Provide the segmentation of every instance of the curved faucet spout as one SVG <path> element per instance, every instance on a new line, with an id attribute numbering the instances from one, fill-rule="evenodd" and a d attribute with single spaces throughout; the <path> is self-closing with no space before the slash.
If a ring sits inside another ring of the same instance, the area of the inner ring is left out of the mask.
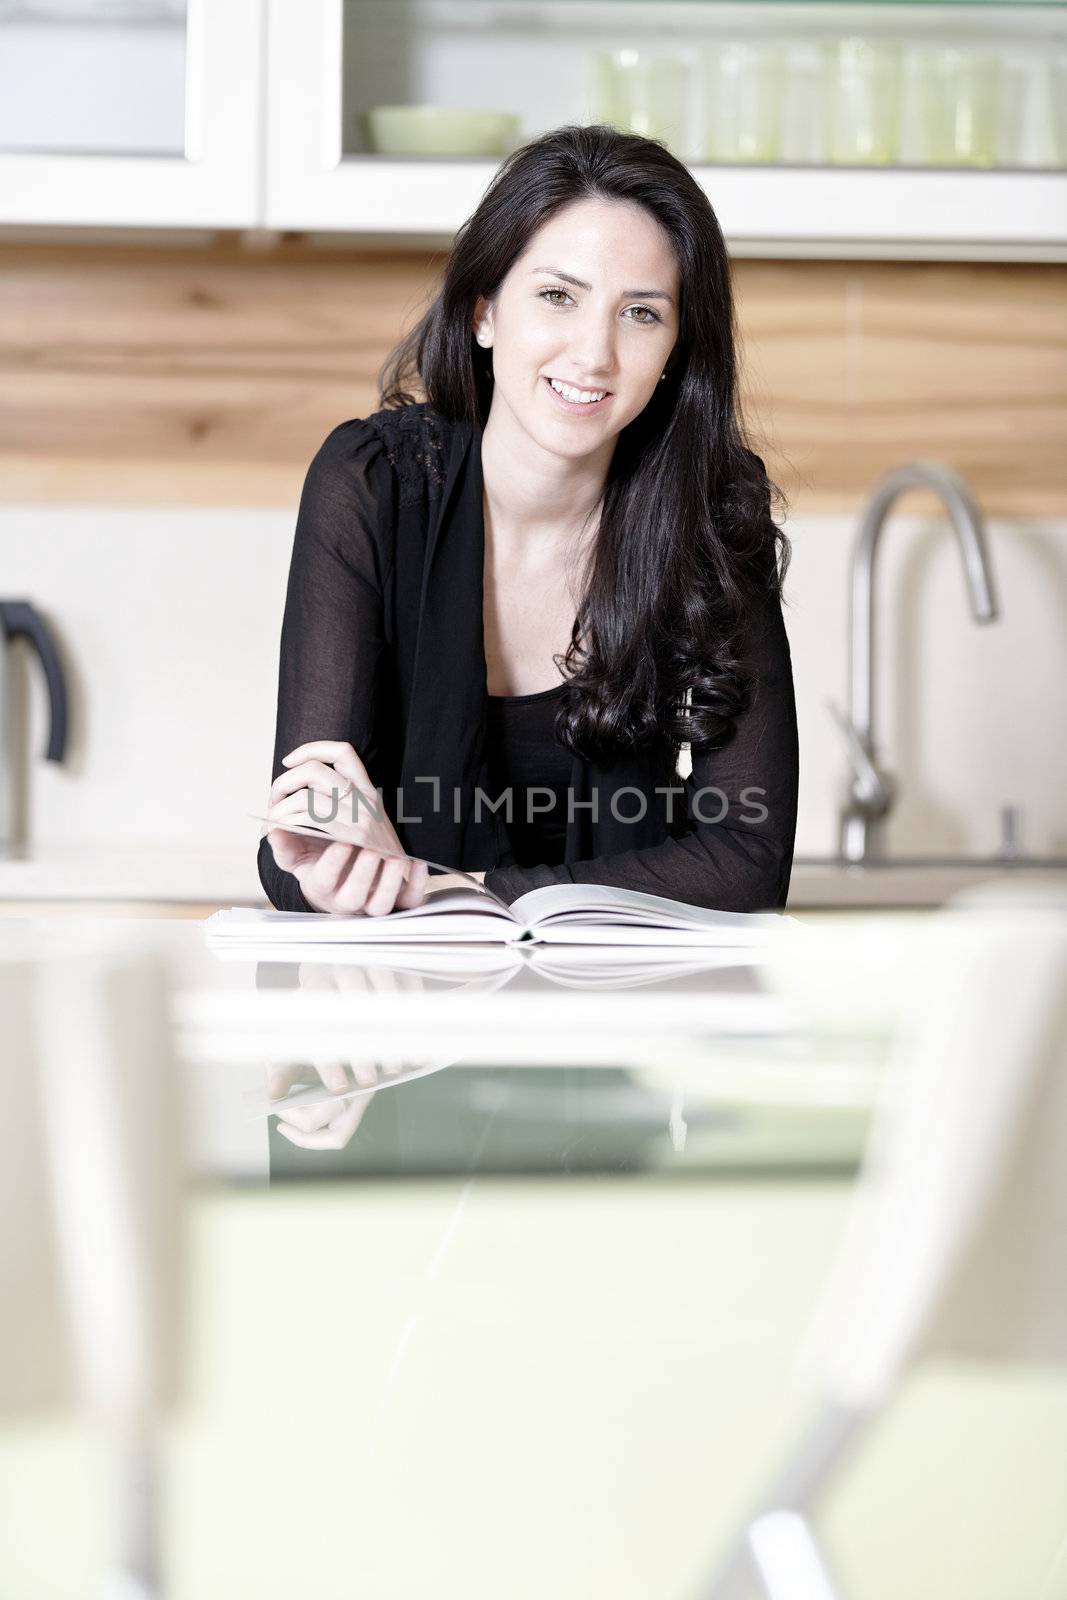
<path id="1" fill-rule="evenodd" d="M 849 660 L 849 717 L 869 755 L 873 755 L 872 705 L 874 614 L 874 560 L 878 537 L 895 502 L 910 489 L 932 489 L 947 510 L 959 542 L 972 614 L 976 622 L 992 622 L 997 613 L 984 519 L 962 477 L 939 461 L 910 461 L 879 478 L 868 502 L 852 559 L 852 607 Z"/>
<path id="2" fill-rule="evenodd" d="M 867 755 L 869 765 L 881 782 L 873 788 L 857 765 L 857 750 L 852 751 L 856 773 L 851 804 L 842 815 L 842 855 L 857 862 L 867 858 L 876 826 L 880 827 L 892 799 L 892 784 L 886 774 L 878 773 L 875 757 L 872 717 L 873 691 L 873 574 L 879 535 L 897 498 L 911 488 L 930 488 L 944 504 L 960 546 L 972 614 L 977 622 L 989 622 L 998 616 L 983 516 L 963 479 L 949 467 L 935 461 L 917 460 L 893 469 L 876 483 L 863 518 L 852 559 L 850 597 L 849 720 L 856 745 Z"/>

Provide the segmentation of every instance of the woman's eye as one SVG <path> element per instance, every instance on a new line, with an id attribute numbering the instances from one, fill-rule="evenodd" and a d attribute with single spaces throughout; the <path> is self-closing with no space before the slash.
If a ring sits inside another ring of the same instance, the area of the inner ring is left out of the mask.
<path id="1" fill-rule="evenodd" d="M 539 297 L 552 305 L 557 306 L 571 298 L 567 292 L 557 287 L 548 287 L 539 291 Z M 649 307 L 639 305 L 627 309 L 644 314 L 639 317 L 635 316 L 628 318 L 639 322 L 643 325 L 651 325 L 661 322 L 659 314 Z M 559 295 L 561 299 L 551 298 Z"/>

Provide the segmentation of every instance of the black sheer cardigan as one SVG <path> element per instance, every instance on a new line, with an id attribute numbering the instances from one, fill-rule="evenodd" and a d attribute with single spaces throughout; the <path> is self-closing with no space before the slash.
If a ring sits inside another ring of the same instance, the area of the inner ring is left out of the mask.
<path id="1" fill-rule="evenodd" d="M 755 668 L 753 699 L 727 746 L 712 752 L 692 751 L 692 774 L 683 782 L 665 756 L 628 755 L 606 768 L 573 756 L 565 857 L 561 865 L 512 866 L 504 815 L 491 809 L 486 746 L 486 669 L 483 632 L 484 525 L 480 427 L 447 421 L 424 403 L 342 423 L 329 434 L 308 468 L 298 512 L 282 623 L 273 781 L 283 770 L 282 757 L 305 741 L 350 741 L 378 789 L 406 851 L 468 872 L 487 868 L 486 884 L 508 904 L 527 890 L 563 881 L 609 884 L 730 911 L 781 910 L 787 901 L 795 835 L 799 762 L 791 656 L 778 599 L 770 594 L 753 609 L 745 654 Z M 259 844 L 259 876 L 271 904 L 285 910 L 311 911 L 295 876 L 278 867 L 265 835 Z"/>

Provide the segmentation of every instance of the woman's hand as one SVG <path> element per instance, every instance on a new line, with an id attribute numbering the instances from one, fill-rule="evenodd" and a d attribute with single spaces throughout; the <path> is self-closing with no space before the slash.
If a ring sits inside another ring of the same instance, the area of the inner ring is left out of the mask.
<path id="1" fill-rule="evenodd" d="M 277 1131 L 291 1143 L 304 1149 L 337 1150 L 345 1148 L 357 1130 L 374 1096 L 371 1092 L 353 1098 L 352 1087 L 370 1090 L 391 1078 L 400 1077 L 410 1064 L 400 1061 L 377 1061 L 358 1057 L 349 1062 L 319 1061 L 309 1064 L 332 1096 L 307 1105 L 286 1106 L 285 1099 L 292 1089 L 308 1082 L 308 1073 L 303 1064 L 273 1068 L 270 1074 L 268 1091 L 271 1102 L 271 1113 L 277 1116 Z"/>
<path id="2" fill-rule="evenodd" d="M 369 1091 L 424 1064 L 398 1060 L 375 1060 L 354 1054 L 347 1060 L 320 1058 L 306 1064 L 276 1065 L 268 1069 L 268 1095 L 280 1135 L 303 1149 L 339 1150 L 345 1147 L 356 1132 L 374 1096 L 372 1092 L 354 1095 L 353 1089 Z M 359 963 L 331 963 L 305 962 L 298 967 L 299 988 L 318 991 L 381 992 L 403 995 L 424 990 L 425 984 L 420 974 Z M 330 1093 L 309 1103 L 286 1104 L 291 1091 L 316 1078 Z"/>
<path id="3" fill-rule="evenodd" d="M 278 867 L 295 875 L 307 902 L 319 911 L 376 915 L 418 907 L 425 897 L 429 873 L 426 863 L 403 858 L 403 847 L 352 744 L 338 741 L 315 741 L 299 746 L 282 759 L 287 769 L 272 785 L 267 815 L 273 820 L 321 827 L 333 836 L 332 843 L 277 829 L 266 831 Z M 311 792 L 320 797 L 314 809 L 320 814 L 334 807 L 339 815 L 325 823 L 309 811 Z M 344 811 L 358 820 L 344 821 Z"/>

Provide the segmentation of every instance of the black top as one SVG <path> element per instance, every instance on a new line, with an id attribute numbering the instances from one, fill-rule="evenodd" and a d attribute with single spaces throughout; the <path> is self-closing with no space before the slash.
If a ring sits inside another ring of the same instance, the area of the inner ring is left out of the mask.
<path id="1" fill-rule="evenodd" d="M 510 801 L 510 812 L 504 811 L 510 847 L 510 862 L 523 867 L 560 864 L 565 858 L 567 793 L 571 772 L 571 756 L 555 737 L 556 714 L 565 693 L 563 683 L 551 689 L 526 696 L 489 696 L 487 711 L 487 749 L 491 795 L 495 803 Z"/>
<path id="2" fill-rule="evenodd" d="M 483 629 L 484 522 L 480 427 L 469 422 L 451 422 L 423 403 L 342 423 L 331 432 L 309 466 L 300 500 L 281 631 L 277 721 L 272 780 L 289 750 L 312 739 L 351 742 L 378 788 L 406 851 L 448 866 L 487 871 L 486 884 L 508 904 L 527 890 L 557 882 L 607 883 L 713 908 L 746 911 L 780 909 L 786 905 L 795 833 L 799 761 L 791 658 L 779 601 L 769 588 L 754 604 L 743 654 L 755 669 L 754 694 L 729 743 L 716 751 L 692 750 L 692 775 L 682 783 L 667 754 L 627 753 L 608 766 L 571 755 L 550 736 L 546 695 L 493 702 L 487 693 Z M 562 819 L 517 833 L 490 804 L 508 774 L 513 785 L 535 781 L 569 791 Z M 259 874 L 270 902 L 283 910 L 311 910 L 294 875 L 279 869 L 265 837 L 259 845 Z M 535 840 L 544 845 L 538 861 L 528 859 Z"/>

